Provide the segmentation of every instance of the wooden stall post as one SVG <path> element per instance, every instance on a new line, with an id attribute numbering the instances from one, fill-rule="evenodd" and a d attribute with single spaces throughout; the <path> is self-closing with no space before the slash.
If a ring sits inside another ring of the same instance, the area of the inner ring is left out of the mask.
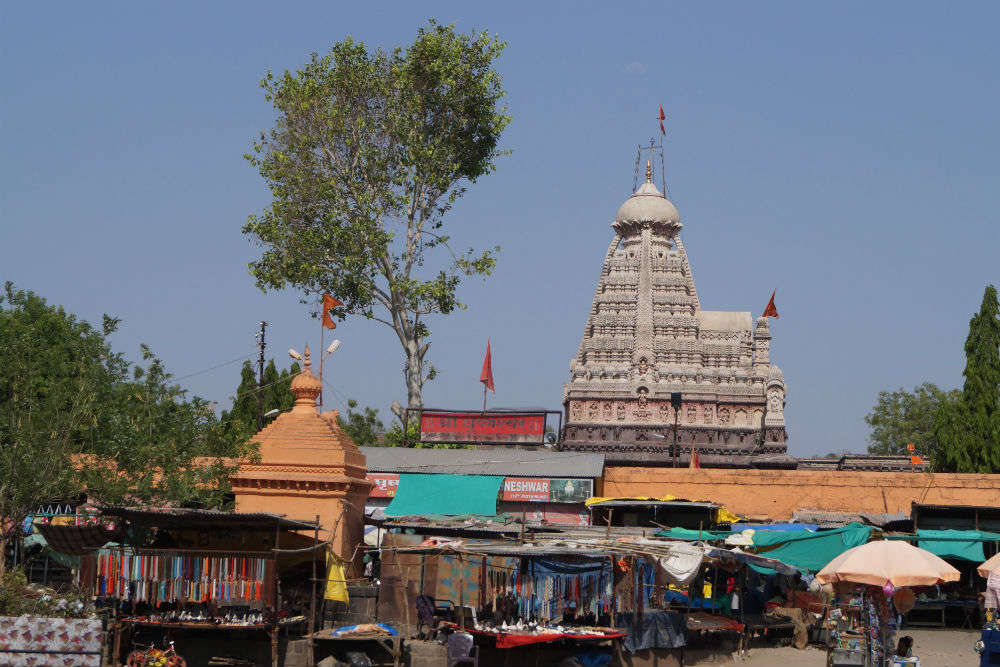
<path id="1" fill-rule="evenodd" d="M 310 636 L 316 629 L 317 588 L 317 568 L 316 559 L 318 547 L 319 519 L 318 513 L 315 517 L 314 540 L 312 555 L 312 595 L 310 601 L 310 615 L 308 627 Z"/>
<path id="2" fill-rule="evenodd" d="M 278 549 L 280 538 L 281 525 L 279 520 L 276 524 L 274 545 L 272 550 L 273 556 L 273 590 L 274 598 L 273 617 L 271 633 L 271 656 L 272 667 L 279 667 L 278 652 L 278 641 L 279 637 L 278 624 L 278 614 L 280 606 L 280 595 L 278 573 Z"/>

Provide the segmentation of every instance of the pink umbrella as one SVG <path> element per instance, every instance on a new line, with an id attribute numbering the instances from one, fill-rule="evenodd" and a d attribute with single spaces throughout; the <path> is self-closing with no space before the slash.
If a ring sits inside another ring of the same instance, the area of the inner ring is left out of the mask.
<path id="1" fill-rule="evenodd" d="M 1000 571 L 1000 552 L 989 559 L 980 564 L 977 569 L 979 575 L 987 579 L 991 573 L 995 571 Z"/>
<path id="2" fill-rule="evenodd" d="M 934 585 L 960 579 L 959 571 L 934 554 L 903 541 L 891 540 L 879 540 L 849 549 L 828 563 L 815 577 L 822 583 L 830 583 L 841 581 L 881 586 L 889 582 L 895 587 Z"/>

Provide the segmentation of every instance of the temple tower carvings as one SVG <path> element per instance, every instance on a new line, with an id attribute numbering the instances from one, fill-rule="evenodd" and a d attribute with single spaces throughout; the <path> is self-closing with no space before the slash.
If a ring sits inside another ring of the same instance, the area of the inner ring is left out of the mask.
<path id="1" fill-rule="evenodd" d="M 615 234 L 607 251 L 578 352 L 570 365 L 570 381 L 564 386 L 565 432 L 563 449 L 603 451 L 613 461 L 673 463 L 673 430 L 676 422 L 679 464 L 687 465 L 692 449 L 697 451 L 703 465 L 726 466 L 794 467 L 794 460 L 786 454 L 785 383 L 781 370 L 770 362 L 771 335 L 767 318 L 753 319 L 750 313 L 702 310 L 687 253 L 679 234 L 683 226 L 677 209 L 653 184 L 651 167 L 647 162 L 646 180 L 621 206 L 612 225 Z M 673 393 L 680 393 L 680 409 L 675 412 L 670 399 Z"/>

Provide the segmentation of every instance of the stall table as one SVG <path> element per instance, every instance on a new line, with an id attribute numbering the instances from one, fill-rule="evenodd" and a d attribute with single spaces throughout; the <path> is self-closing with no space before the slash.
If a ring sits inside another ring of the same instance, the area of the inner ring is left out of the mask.
<path id="1" fill-rule="evenodd" d="M 905 615 L 905 623 L 910 626 L 921 626 L 946 627 L 947 619 L 947 609 L 956 608 L 962 612 L 962 628 L 975 628 L 975 617 L 979 604 L 974 600 L 932 600 L 927 602 L 917 601 L 913 609 Z M 940 612 L 940 623 L 936 620 L 911 620 L 911 615 L 915 612 Z"/>
<path id="2" fill-rule="evenodd" d="M 346 644 L 354 644 L 371 646 L 385 652 L 392 661 L 393 667 L 399 667 L 402 659 L 402 637 L 398 635 L 392 635 L 377 633 L 354 634 L 337 636 L 332 636 L 329 630 L 314 633 L 308 637 L 314 642 L 340 642 Z"/>

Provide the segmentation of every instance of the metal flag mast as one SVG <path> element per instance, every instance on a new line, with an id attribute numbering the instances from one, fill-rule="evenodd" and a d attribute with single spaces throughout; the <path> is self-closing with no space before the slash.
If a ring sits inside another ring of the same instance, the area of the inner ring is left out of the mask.
<path id="1" fill-rule="evenodd" d="M 652 164 L 657 152 L 659 153 L 661 168 L 661 192 L 665 198 L 669 195 L 666 188 L 665 171 L 664 144 L 661 138 L 661 143 L 657 145 L 654 139 L 650 138 L 649 146 L 638 145 L 637 150 L 637 155 L 634 168 L 633 187 L 633 192 L 637 191 L 640 166 L 642 161 L 643 154 L 648 152 L 648 163 Z M 666 117 L 661 104 L 656 119 L 658 121 L 661 132 L 661 136 L 665 136 L 665 128 L 663 123 Z"/>
<path id="2" fill-rule="evenodd" d="M 320 307 L 321 339 L 320 352 L 319 375 L 320 382 L 319 405 L 319 411 L 322 415 L 323 409 L 323 367 L 324 363 L 326 346 L 325 345 L 325 325 L 323 315 L 324 300 L 322 296 L 320 298 Z"/>
<path id="3" fill-rule="evenodd" d="M 664 148 L 663 143 L 656 144 L 654 139 L 651 138 L 648 146 L 637 145 L 637 155 L 634 168 L 633 192 L 637 190 L 641 163 L 644 154 L 648 154 L 647 163 L 652 164 L 658 152 L 661 165 L 661 191 L 666 198 L 667 196 L 665 177 L 665 171 Z"/>

